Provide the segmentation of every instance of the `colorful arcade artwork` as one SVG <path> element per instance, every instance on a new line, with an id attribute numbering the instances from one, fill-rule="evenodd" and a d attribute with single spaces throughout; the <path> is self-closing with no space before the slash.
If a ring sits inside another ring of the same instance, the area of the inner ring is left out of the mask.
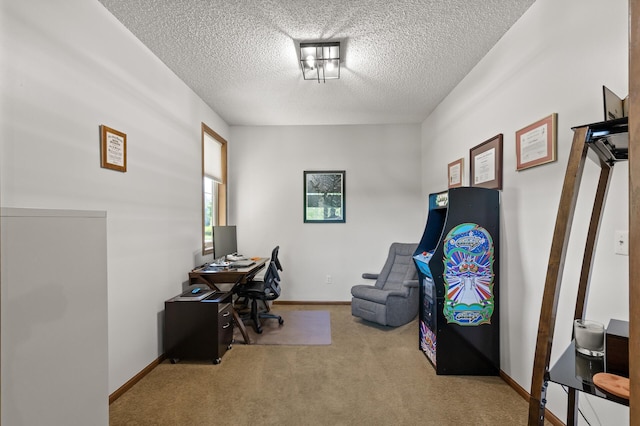
<path id="1" fill-rule="evenodd" d="M 434 366 L 437 365 L 436 350 L 436 337 L 435 333 L 428 328 L 424 322 L 420 322 L 420 330 L 421 334 L 420 345 L 422 350 L 426 355 L 430 359 Z"/>
<path id="2" fill-rule="evenodd" d="M 494 296 L 493 292 L 494 274 L 493 270 L 494 258 L 494 245 L 490 234 L 482 227 L 473 223 L 462 223 L 453 228 L 448 234 L 444 242 L 443 260 L 445 269 L 444 273 L 445 295 L 443 313 L 448 323 L 454 323 L 464 326 L 474 326 L 490 322 L 494 309 Z"/>

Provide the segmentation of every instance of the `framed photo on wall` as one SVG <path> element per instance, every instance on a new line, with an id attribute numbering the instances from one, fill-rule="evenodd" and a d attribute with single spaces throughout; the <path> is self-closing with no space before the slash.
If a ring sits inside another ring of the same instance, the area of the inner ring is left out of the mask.
<path id="1" fill-rule="evenodd" d="M 100 125 L 101 161 L 101 167 L 126 173 L 127 169 L 126 134 L 111 128 L 104 125 Z"/>
<path id="2" fill-rule="evenodd" d="M 448 188 L 462 187 L 464 164 L 464 159 L 460 157 L 460 159 L 448 164 Z"/>
<path id="3" fill-rule="evenodd" d="M 502 173 L 503 151 L 503 134 L 499 134 L 470 149 L 470 186 L 475 187 L 479 187 L 502 190 Z"/>
<path id="4" fill-rule="evenodd" d="M 557 114 L 554 113 L 546 117 L 517 131 L 516 134 L 516 170 L 518 171 L 555 161 L 557 149 L 556 144 L 556 132 Z"/>
<path id="5" fill-rule="evenodd" d="M 304 223 L 345 223 L 345 171 L 304 171 Z"/>

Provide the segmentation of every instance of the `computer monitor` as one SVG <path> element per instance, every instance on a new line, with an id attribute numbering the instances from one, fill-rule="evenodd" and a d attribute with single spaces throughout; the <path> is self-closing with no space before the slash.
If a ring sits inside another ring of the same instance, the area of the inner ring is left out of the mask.
<path id="1" fill-rule="evenodd" d="M 237 253 L 237 245 L 236 226 L 213 226 L 213 239 L 214 259 L 220 259 L 225 260 L 224 258 L 228 255 Z"/>

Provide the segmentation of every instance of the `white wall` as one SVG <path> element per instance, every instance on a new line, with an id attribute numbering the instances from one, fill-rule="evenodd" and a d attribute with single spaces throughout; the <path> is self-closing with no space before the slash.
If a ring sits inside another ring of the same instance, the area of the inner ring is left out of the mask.
<path id="1" fill-rule="evenodd" d="M 311 126 L 231 127 L 231 141 L 229 145 L 230 223 L 238 226 L 238 247 L 246 255 L 269 255 L 273 246 L 280 245 L 280 258 L 284 267 L 282 300 L 305 301 L 350 301 L 350 287 L 363 282 L 362 272 L 380 272 L 392 242 L 418 242 L 423 232 L 426 204 L 420 194 L 420 125 L 365 125 L 360 126 Z M 346 170 L 346 224 L 303 224 L 303 174 L 304 170 Z M 326 284 L 326 275 L 331 275 L 334 283 Z"/>
<path id="2" fill-rule="evenodd" d="M 503 39 L 422 125 L 422 148 L 419 126 L 229 127 L 96 1 L 5 0 L 0 5 L 0 205 L 7 207 L 107 210 L 109 338 L 109 393 L 113 392 L 159 355 L 163 301 L 179 292 L 200 246 L 200 122 L 204 122 L 230 141 L 230 221 L 238 225 L 240 248 L 247 254 L 265 255 L 278 243 L 285 269 L 283 300 L 349 300 L 349 288 L 360 280 L 360 273 L 379 271 L 391 241 L 417 241 L 423 231 L 427 194 L 446 188 L 446 163 L 465 156 L 468 172 L 468 149 L 498 133 L 505 134 L 504 185 L 502 201 L 502 369 L 528 391 L 538 317 L 556 209 L 572 134 L 570 127 L 602 119 L 601 84 L 624 96 L 627 91 L 627 0 L 538 0 Z M 613 254 L 613 230 L 628 228 L 626 164 L 616 166 L 603 223 L 587 316 L 606 323 L 610 317 L 627 319 L 627 259 Z M 346 170 L 347 224 L 302 224 L 302 171 L 315 169 Z M 515 173 L 514 133 L 519 129 L 553 112 L 558 112 L 558 162 Z M 121 173 L 99 168 L 98 128 L 102 123 L 128 134 L 128 172 Z M 571 246 L 556 334 L 559 342 L 568 342 L 580 246 L 575 240 Z M 626 409 L 592 399 L 603 424 L 622 424 L 629 417 Z M 564 393 L 554 386 L 548 406 L 559 416 L 564 416 Z M 594 182 L 594 167 L 588 168 L 586 189 Z M 578 207 L 588 212 L 589 198 L 582 197 Z M 577 233 L 589 219 L 578 214 Z M 333 285 L 325 284 L 325 275 L 333 275 Z"/>
<path id="3" fill-rule="evenodd" d="M 502 215 L 501 252 L 501 368 L 529 392 L 542 294 L 560 192 L 573 133 L 571 127 L 603 120 L 602 84 L 624 97 L 628 89 L 628 5 L 626 0 L 538 0 L 480 63 L 425 121 L 422 127 L 422 167 L 423 197 L 446 186 L 447 163 L 465 157 L 465 182 L 469 181 L 469 149 L 499 133 L 504 133 L 504 169 L 501 208 Z M 628 230 L 627 163 L 619 163 L 615 168 L 600 232 L 586 317 L 607 324 L 610 318 L 628 320 L 628 258 L 614 254 L 614 230 Z M 581 190 L 559 305 L 553 362 L 570 341 L 576 287 L 598 169 L 589 161 Z M 515 172 L 515 131 L 554 112 L 558 113 L 558 161 L 521 172 Z M 628 424 L 628 409 L 596 398 L 581 396 L 581 407 L 591 422 L 595 421 L 594 407 L 602 424 Z M 547 407 L 561 418 L 565 418 L 566 396 L 558 385 L 551 385 Z"/>
<path id="4" fill-rule="evenodd" d="M 109 327 L 109 393 L 113 392 L 139 372 L 162 353 L 161 342 L 163 302 L 181 291 L 188 272 L 194 265 L 194 254 L 201 246 L 200 228 L 201 218 L 201 121 L 228 138 L 228 126 L 131 34 L 98 1 L 70 0 L 52 2 L 45 0 L 10 0 L 1 2 L 0 113 L 0 205 L 7 207 L 94 210 L 107 210 L 108 299 Z M 99 127 L 102 123 L 127 134 L 128 171 L 123 173 L 100 168 Z"/>

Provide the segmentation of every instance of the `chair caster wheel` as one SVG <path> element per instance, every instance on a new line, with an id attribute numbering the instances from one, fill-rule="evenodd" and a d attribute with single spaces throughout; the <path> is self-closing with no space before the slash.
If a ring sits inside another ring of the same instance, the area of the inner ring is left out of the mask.
<path id="1" fill-rule="evenodd" d="M 177 358 L 171 358 L 170 361 L 171 364 L 175 364 L 179 362 L 179 359 Z"/>
<path id="2" fill-rule="evenodd" d="M 221 363 L 221 358 L 217 358 L 213 360 L 213 364 L 217 365 Z"/>
<path id="3" fill-rule="evenodd" d="M 281 326 L 284 322 L 285 321 L 281 318 L 280 319 L 279 317 L 278 322 Z"/>
<path id="4" fill-rule="evenodd" d="M 262 334 L 263 331 L 262 328 L 257 328 L 256 330 L 257 334 Z"/>
<path id="5" fill-rule="evenodd" d="M 232 345 L 230 343 L 227 347 L 227 350 L 231 350 L 232 349 Z"/>

